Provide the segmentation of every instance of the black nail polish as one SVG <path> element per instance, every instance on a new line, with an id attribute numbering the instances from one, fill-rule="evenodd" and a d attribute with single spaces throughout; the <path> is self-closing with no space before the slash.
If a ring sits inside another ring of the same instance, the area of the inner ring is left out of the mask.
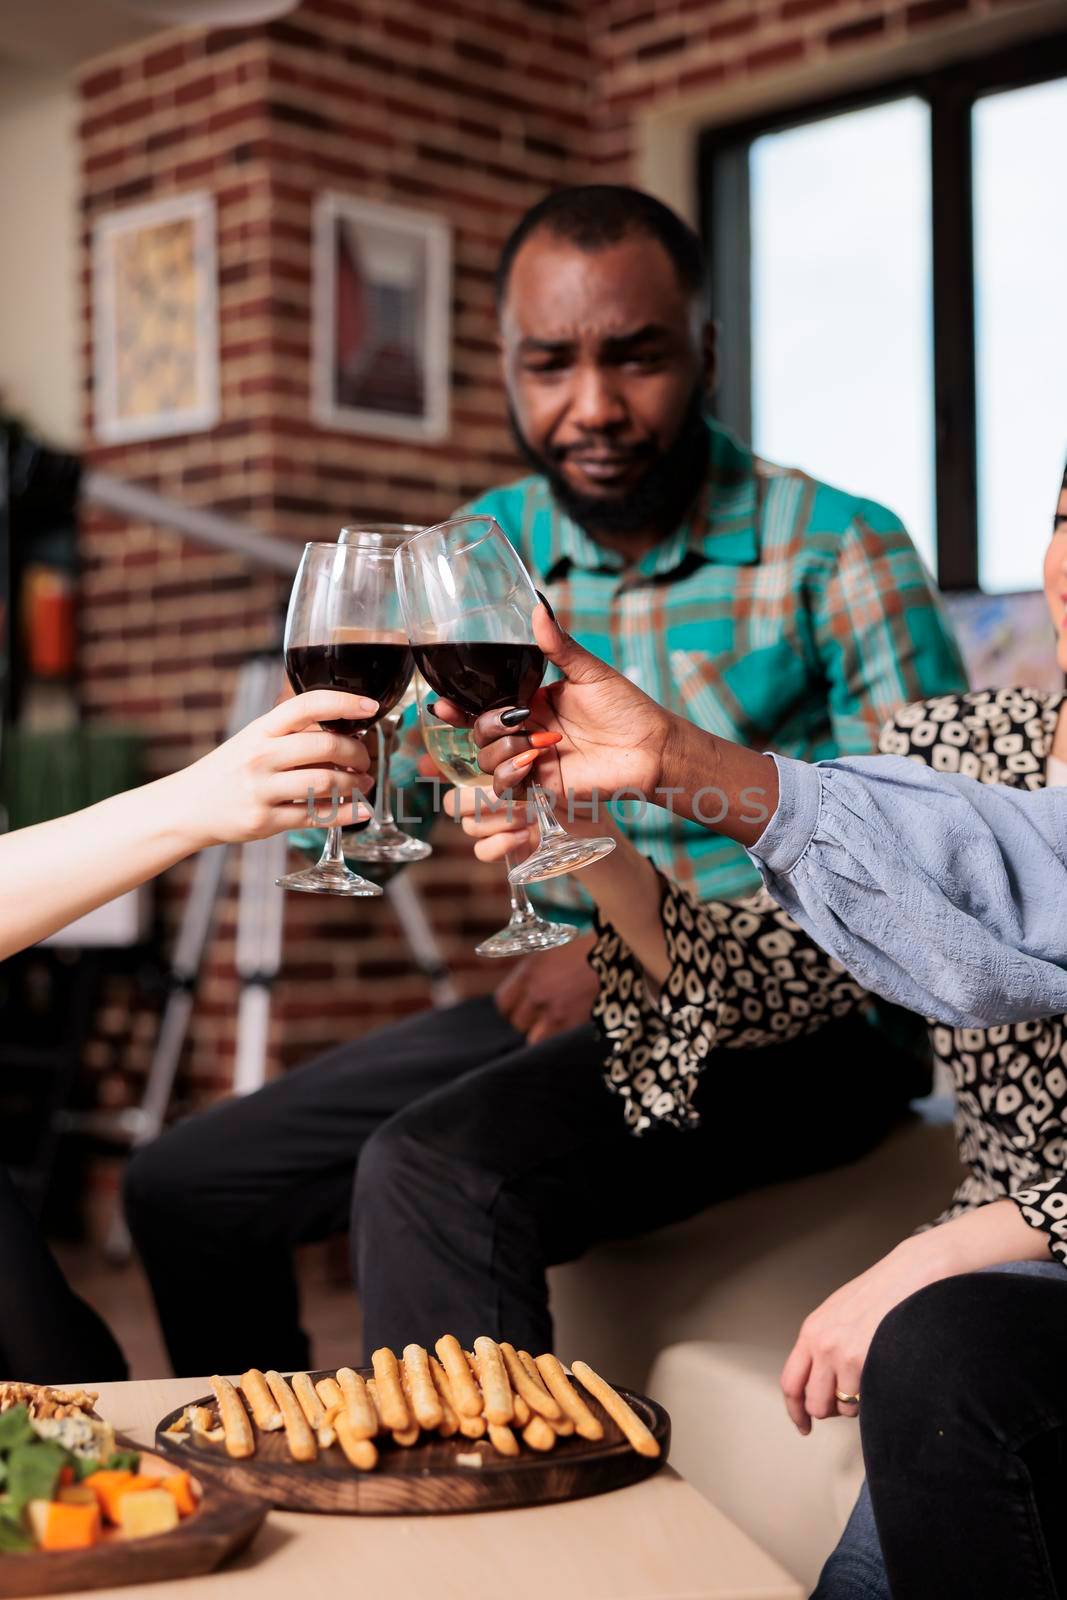
<path id="1" fill-rule="evenodd" d="M 502 726 L 510 728 L 516 727 L 523 723 L 531 714 L 530 708 L 513 708 L 501 713 L 499 720 Z"/>
<path id="2" fill-rule="evenodd" d="M 554 611 L 547 597 L 540 591 L 535 591 L 538 598 L 547 611 L 551 620 L 556 621 Z"/>
<path id="3" fill-rule="evenodd" d="M 439 717 L 436 709 L 436 702 L 424 704 L 426 712 L 435 718 Z"/>

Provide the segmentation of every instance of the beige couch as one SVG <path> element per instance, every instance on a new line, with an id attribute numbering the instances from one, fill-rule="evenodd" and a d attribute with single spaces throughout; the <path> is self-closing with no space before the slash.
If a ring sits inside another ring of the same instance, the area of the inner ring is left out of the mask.
<path id="1" fill-rule="evenodd" d="M 807 1440 L 795 1433 L 784 1412 L 777 1377 L 803 1317 L 840 1284 L 860 1272 L 922 1221 L 934 1218 L 950 1197 L 959 1175 L 949 1101 L 929 1100 L 863 1161 L 827 1173 L 744 1195 L 673 1228 L 603 1248 L 551 1274 L 557 1349 L 570 1358 L 582 1356 L 617 1381 L 645 1389 L 666 1405 L 673 1419 L 672 1461 L 686 1477 L 810 1588 L 842 1528 L 862 1477 L 857 1428 L 845 1420 L 819 1424 Z"/>

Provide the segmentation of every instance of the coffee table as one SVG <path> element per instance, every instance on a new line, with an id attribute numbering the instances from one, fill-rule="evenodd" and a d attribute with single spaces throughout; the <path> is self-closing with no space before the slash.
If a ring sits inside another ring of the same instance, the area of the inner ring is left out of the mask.
<path id="1" fill-rule="evenodd" d="M 438 1517 L 345 1517 L 272 1512 L 250 1550 L 209 1577 L 105 1591 L 128 1600 L 316 1600 L 323 1596 L 358 1596 L 360 1600 L 804 1600 L 801 1585 L 669 1467 L 649 1479 L 620 1491 L 560 1505 Z M 205 1378 L 101 1384 L 98 1410 L 120 1431 L 145 1446 L 152 1444 L 159 1417 L 209 1391 Z"/>

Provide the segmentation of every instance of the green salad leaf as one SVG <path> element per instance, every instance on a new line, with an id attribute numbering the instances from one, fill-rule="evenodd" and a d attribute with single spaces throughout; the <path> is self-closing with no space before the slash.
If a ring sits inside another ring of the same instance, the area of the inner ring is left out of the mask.
<path id="1" fill-rule="evenodd" d="M 115 1451 L 108 1459 L 103 1460 L 95 1458 L 73 1457 L 71 1463 L 74 1470 L 76 1481 L 80 1482 L 100 1470 L 125 1470 L 137 1472 L 140 1462 L 139 1452 L 129 1451 Z"/>
<path id="2" fill-rule="evenodd" d="M 8 1460 L 8 1503 L 20 1512 L 32 1499 L 53 1500 L 61 1469 L 71 1461 L 70 1453 L 54 1442 L 35 1439 L 11 1449 Z"/>
<path id="3" fill-rule="evenodd" d="M 25 1404 L 20 1404 L 0 1413 L 0 1453 L 5 1453 L 15 1447 L 36 1437 L 29 1416 L 28 1409 Z"/>
<path id="4" fill-rule="evenodd" d="M 0 1554 L 24 1553 L 35 1549 L 33 1539 L 19 1518 L 7 1515 L 5 1507 L 0 1507 Z"/>

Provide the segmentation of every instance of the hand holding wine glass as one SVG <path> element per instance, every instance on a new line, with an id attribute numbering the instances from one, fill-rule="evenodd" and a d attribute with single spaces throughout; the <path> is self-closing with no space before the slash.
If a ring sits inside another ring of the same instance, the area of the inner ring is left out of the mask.
<path id="1" fill-rule="evenodd" d="M 305 548 L 293 587 L 285 631 L 285 664 L 290 683 L 297 693 L 326 687 L 363 695 L 376 703 L 373 713 L 365 718 L 339 720 L 325 725 L 346 736 L 363 732 L 389 713 L 405 693 L 413 667 L 410 647 L 399 622 L 391 553 L 371 552 L 359 544 L 309 543 Z M 329 830 L 319 863 L 278 880 L 281 886 L 305 892 L 361 896 L 380 896 L 382 889 L 347 868 L 342 851 L 340 824 L 335 820 Z"/>
<path id="2" fill-rule="evenodd" d="M 525 705 L 529 714 L 518 722 L 509 709 L 489 711 L 478 718 L 471 729 L 482 770 L 493 778 L 495 792 L 501 796 L 529 783 L 532 768 L 555 804 L 564 796 L 580 801 L 623 791 L 652 798 L 663 774 L 664 759 L 676 717 L 565 633 L 542 601 L 533 613 L 532 632 L 546 659 L 563 673 L 561 680 L 538 690 Z M 464 720 L 462 710 L 452 702 L 440 706 L 438 715 L 456 725 Z M 551 742 L 538 736 L 546 732 L 557 736 Z"/>
<path id="3" fill-rule="evenodd" d="M 472 516 L 448 521 L 405 542 L 396 553 L 398 583 L 406 626 L 418 668 L 433 690 L 471 720 L 508 706 L 527 707 L 542 679 L 545 657 L 531 626 L 538 595 L 519 556 L 492 517 Z M 545 791 L 535 780 L 530 787 L 539 829 L 539 847 L 508 874 L 512 883 L 523 884 L 582 869 L 616 848 L 612 838 L 575 838 L 558 824 Z"/>

